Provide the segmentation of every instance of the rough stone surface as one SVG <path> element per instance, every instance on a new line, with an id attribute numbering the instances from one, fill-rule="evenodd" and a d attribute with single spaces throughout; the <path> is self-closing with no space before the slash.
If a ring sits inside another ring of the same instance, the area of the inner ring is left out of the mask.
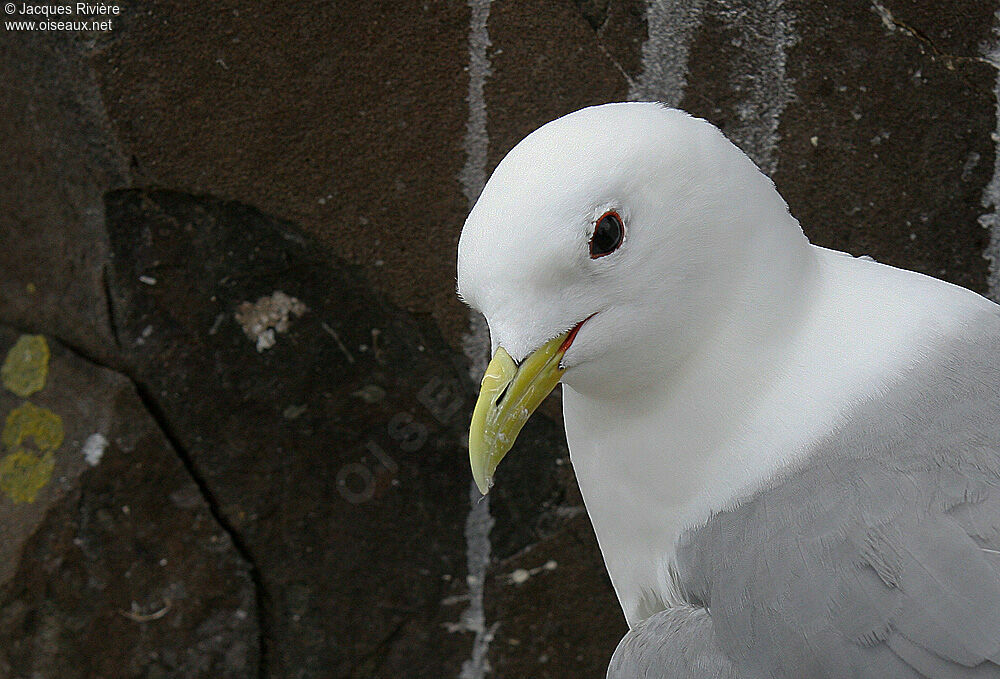
<path id="1" fill-rule="evenodd" d="M 609 591 L 612 586 L 602 563 L 592 558 L 595 539 L 589 520 L 581 507 L 576 512 L 568 511 L 558 530 L 517 555 L 497 562 L 490 578 L 486 595 L 488 619 L 500 621 L 491 650 L 491 661 L 500 676 L 551 679 L 572 676 L 600 677 L 604 675 L 610 657 L 627 628 L 619 610 L 599 594 Z"/>
<path id="2" fill-rule="evenodd" d="M 103 192 L 127 184 L 127 170 L 109 127 L 100 91 L 84 59 L 85 47 L 77 37 L 61 32 L 5 32 L 0 42 L 0 192 L 0 318 L 10 323 L 53 333 L 107 362 L 112 355 L 103 277 L 107 259 L 107 240 L 103 226 Z"/>
<path id="3" fill-rule="evenodd" d="M 541 0 L 496 4 L 491 14 L 490 35 L 496 50 L 492 58 L 494 73 L 488 82 L 486 91 L 490 141 L 489 172 L 517 142 L 541 124 L 582 107 L 627 98 L 627 83 L 585 15 L 569 3 L 548 3 Z"/>
<path id="4" fill-rule="evenodd" d="M 249 0 L 224 0 L 205 12 L 181 0 L 155 0 L 123 6 L 127 14 L 109 47 L 92 58 L 116 132 L 138 168 L 137 182 L 236 199 L 297 223 L 358 266 L 398 305 L 434 317 L 457 346 L 468 317 L 454 295 L 454 256 L 466 206 L 457 177 L 464 162 L 462 146 L 465 115 L 468 10 L 464 3 L 445 0 L 265 5 Z"/>
<path id="5" fill-rule="evenodd" d="M 372 293 L 354 268 L 336 264 L 319 246 L 295 233 L 290 226 L 243 205 L 171 192 L 125 191 L 108 195 L 107 214 L 113 253 L 112 289 L 116 327 L 129 365 L 216 500 L 227 521 L 244 540 L 264 583 L 267 676 L 456 676 L 468 642 L 462 635 L 448 635 L 440 625 L 453 611 L 440 608 L 454 581 L 465 582 L 463 527 L 468 504 L 463 437 L 470 406 L 465 371 L 429 325 L 422 326 Z M 296 298 L 308 308 L 263 352 L 235 319 L 243 304 L 277 292 Z M 419 649 L 402 655 L 396 647 Z"/>
<path id="6" fill-rule="evenodd" d="M 211 513 L 177 455 L 143 407 L 131 384 L 119 375 L 85 361 L 50 339 L 51 359 L 44 386 L 25 400 L 5 389 L 0 392 L 0 417 L 5 424 L 0 464 L 0 648 L 0 676 L 15 679 L 41 677 L 246 677 L 256 675 L 259 643 L 254 590 L 246 565 Z M 20 335 L 7 327 L 0 327 L 0 352 L 7 353 Z M 21 436 L 11 437 L 17 413 L 31 412 Z M 47 452 L 53 456 L 49 475 L 37 475 Z M 15 470 L 3 462 L 16 454 L 26 461 Z M 28 499 L 14 490 L 37 485 L 37 493 Z"/>
<path id="7" fill-rule="evenodd" d="M 812 2 L 792 3 L 801 38 L 791 51 L 789 72 L 797 95 L 782 117 L 778 167 L 774 180 L 808 235 L 816 243 L 941 278 L 984 294 L 987 262 L 982 255 L 990 236 L 976 220 L 984 211 L 980 200 L 993 172 L 996 98 L 992 90 L 997 70 L 982 61 L 983 48 L 992 38 L 994 4 L 973 0 L 961 0 L 946 4 L 930 1 L 885 4 L 901 26 L 890 32 L 872 7 L 859 2 L 832 13 Z"/>

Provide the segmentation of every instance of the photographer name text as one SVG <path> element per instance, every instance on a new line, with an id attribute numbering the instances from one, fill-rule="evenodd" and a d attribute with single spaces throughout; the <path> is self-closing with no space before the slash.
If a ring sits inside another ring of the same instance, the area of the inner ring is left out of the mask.
<path id="1" fill-rule="evenodd" d="M 121 10 L 117 5 L 107 4 L 91 4 L 81 3 L 61 5 L 32 5 L 24 3 L 20 5 L 19 15 L 57 16 L 61 15 L 66 16 L 76 14 L 86 16 L 97 16 L 101 15 L 118 16 Z"/>

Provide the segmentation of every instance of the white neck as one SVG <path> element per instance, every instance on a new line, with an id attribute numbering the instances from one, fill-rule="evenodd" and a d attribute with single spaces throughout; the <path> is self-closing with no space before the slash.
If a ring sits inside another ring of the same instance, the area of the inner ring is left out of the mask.
<path id="1" fill-rule="evenodd" d="M 630 626 L 670 604 L 674 597 L 669 573 L 679 532 L 707 520 L 711 513 L 739 503 L 785 468 L 808 455 L 812 444 L 835 426 L 838 417 L 879 383 L 883 383 L 939 339 L 953 333 L 969 315 L 992 304 L 967 290 L 920 275 L 808 245 L 798 267 L 790 267 L 783 285 L 758 287 L 773 292 L 773 298 L 742 306 L 741 317 L 719 330 L 685 366 L 665 380 L 623 399 L 564 387 L 564 414 L 571 459 L 610 574 Z M 760 323 L 761 309 L 766 309 L 772 322 Z"/>

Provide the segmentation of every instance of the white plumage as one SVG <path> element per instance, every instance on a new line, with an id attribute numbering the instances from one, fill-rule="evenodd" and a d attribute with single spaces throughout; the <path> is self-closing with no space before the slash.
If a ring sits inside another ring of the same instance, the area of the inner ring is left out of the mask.
<path id="1" fill-rule="evenodd" d="M 941 348 L 998 318 L 997 306 L 974 293 L 938 280 L 810 245 L 771 182 L 711 124 L 653 103 L 628 103 L 587 108 L 545 125 L 524 139 L 498 166 L 468 219 L 459 246 L 458 272 L 461 296 L 488 319 L 494 352 L 502 346 L 518 363 L 549 340 L 585 321 L 563 357 L 564 413 L 571 459 L 611 577 L 630 627 L 673 606 L 693 605 L 677 575 L 678 539 L 716 515 L 761 497 L 801 467 L 816 464 L 819 449 L 858 409 L 893 392 L 907 374 L 931 371 Z M 623 245 L 609 256 L 591 260 L 587 247 L 596 220 L 610 209 L 620 214 L 627 230 Z M 796 506 L 774 506 L 772 512 L 796 512 Z"/>

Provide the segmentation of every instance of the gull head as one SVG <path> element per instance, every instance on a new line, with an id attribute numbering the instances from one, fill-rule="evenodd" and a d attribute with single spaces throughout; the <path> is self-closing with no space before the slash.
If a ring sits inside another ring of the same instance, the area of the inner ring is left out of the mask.
<path id="1" fill-rule="evenodd" d="M 458 291 L 464 301 L 485 316 L 490 330 L 493 358 L 485 376 L 470 435 L 470 454 L 474 477 L 483 493 L 490 487 L 494 470 L 532 411 L 560 380 L 585 396 L 609 397 L 666 379 L 724 323 L 733 307 L 747 302 L 746 287 L 762 284 L 759 272 L 773 252 L 805 242 L 803 234 L 769 179 L 712 124 L 657 103 L 620 103 L 585 108 L 542 126 L 516 145 L 497 166 L 465 223 L 458 249 Z"/>

